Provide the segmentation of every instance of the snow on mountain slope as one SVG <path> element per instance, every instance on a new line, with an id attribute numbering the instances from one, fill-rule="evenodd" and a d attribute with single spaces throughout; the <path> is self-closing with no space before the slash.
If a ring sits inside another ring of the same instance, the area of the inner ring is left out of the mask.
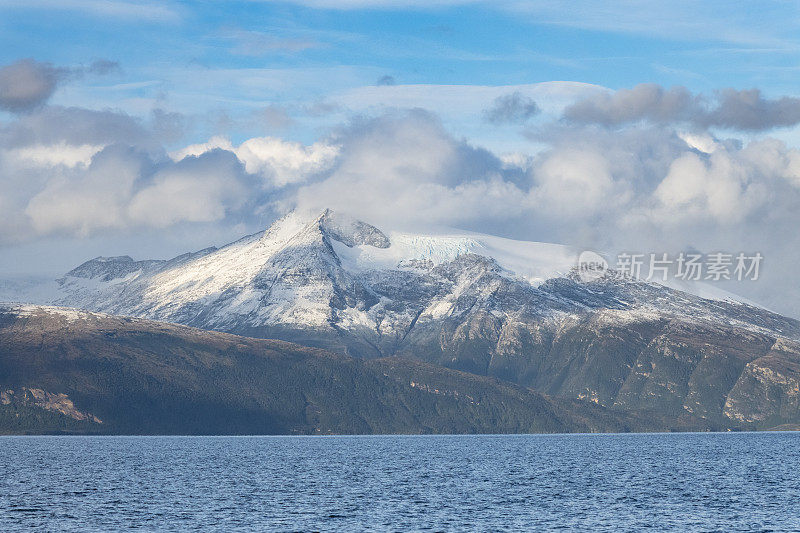
<path id="1" fill-rule="evenodd" d="M 334 249 L 347 268 L 354 270 L 383 270 L 399 268 L 412 268 L 416 265 L 425 264 L 436 265 L 454 260 L 458 256 L 470 253 L 492 258 L 510 275 L 520 276 L 536 287 L 547 279 L 565 275 L 574 266 L 579 252 L 567 246 L 554 244 L 520 241 L 468 232 L 445 232 L 424 235 L 394 232 L 389 233 L 390 246 L 381 249 L 366 245 L 350 247 L 334 241 Z"/>
<path id="2" fill-rule="evenodd" d="M 330 317 L 330 303 L 336 292 L 336 283 L 341 281 L 341 272 L 336 272 L 338 261 L 325 245 L 325 238 L 319 227 L 325 217 L 309 222 L 292 213 L 277 222 L 266 232 L 249 236 L 192 261 L 158 271 L 148 276 L 137 292 L 137 298 L 126 305 L 128 313 L 161 319 L 185 322 L 201 321 L 208 326 L 221 328 L 245 324 L 253 326 L 286 322 L 307 327 L 324 327 Z"/>
<path id="3" fill-rule="evenodd" d="M 62 295 L 60 284 L 55 280 L 42 277 L 30 277 L 16 276 L 9 278 L 0 280 L 0 302 L 33 303 L 43 303 L 55 300 Z"/>
<path id="4" fill-rule="evenodd" d="M 367 308 L 381 303 L 381 297 L 360 279 L 366 271 L 391 273 L 405 271 L 422 273 L 468 253 L 494 258 L 507 276 L 524 278 L 535 287 L 548 278 L 565 274 L 574 263 L 575 251 L 564 246 L 516 241 L 466 232 L 423 235 L 392 233 L 389 237 L 368 224 L 326 211 L 312 220 L 291 212 L 264 232 L 248 236 L 219 249 L 209 249 L 167 261 L 134 261 L 128 257 L 98 258 L 81 265 L 62 278 L 57 294 L 37 303 L 56 303 L 165 320 L 194 323 L 218 328 L 245 323 L 252 326 L 283 323 L 323 328 L 333 320 L 331 302 L 343 297 L 354 302 L 334 305 L 338 318 L 346 326 L 375 327 L 375 316 L 368 316 Z"/>

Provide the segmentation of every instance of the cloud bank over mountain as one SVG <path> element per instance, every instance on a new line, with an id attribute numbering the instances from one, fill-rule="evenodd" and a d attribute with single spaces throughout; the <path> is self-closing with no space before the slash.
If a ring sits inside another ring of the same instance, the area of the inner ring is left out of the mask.
<path id="1" fill-rule="evenodd" d="M 609 251 L 673 252 L 685 249 L 762 252 L 765 257 L 764 282 L 745 288 L 745 295 L 796 315 L 800 313 L 788 279 L 800 258 L 796 228 L 800 222 L 800 151 L 769 135 L 769 131 L 800 123 L 800 98 L 767 98 L 756 90 L 721 89 L 710 97 L 692 93 L 685 88 L 642 85 L 617 91 L 577 91 L 558 114 L 550 103 L 546 115 L 534 97 L 513 90 L 495 91 L 475 118 L 490 128 L 512 123 L 532 145 L 529 152 L 497 154 L 453 133 L 431 110 L 394 108 L 361 111 L 309 144 L 265 135 L 237 141 L 218 134 L 207 141 L 174 149 L 175 128 L 164 128 L 164 113 L 144 119 L 115 110 L 95 110 L 46 104 L 59 84 L 59 68 L 30 60 L 0 68 L 0 102 L 9 113 L 0 126 L 0 246 L 7 248 L 57 236 L 81 239 L 128 234 L 147 229 L 166 233 L 191 228 L 226 227 L 239 232 L 256 231 L 289 209 L 315 210 L 330 207 L 388 228 L 411 225 L 452 226 L 524 239 L 563 243 Z M 372 88 L 395 91 L 398 85 Z M 104 64 L 104 72 L 120 67 Z"/>

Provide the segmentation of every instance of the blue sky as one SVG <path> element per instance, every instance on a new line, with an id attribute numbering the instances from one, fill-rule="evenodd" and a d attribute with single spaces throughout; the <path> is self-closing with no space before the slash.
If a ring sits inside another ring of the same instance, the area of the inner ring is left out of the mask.
<path id="1" fill-rule="evenodd" d="M 230 126 L 229 136 L 245 138 L 257 132 L 243 116 L 266 105 L 282 105 L 294 120 L 291 127 L 280 127 L 283 136 L 309 141 L 343 116 L 309 117 L 300 108 L 355 88 L 374 85 L 383 76 L 397 84 L 504 86 L 559 80 L 577 81 L 617 89 L 645 82 L 685 86 L 694 91 L 710 92 L 720 87 L 759 88 L 768 95 L 793 94 L 800 61 L 800 14 L 796 2 L 570 2 L 483 2 L 479 1 L 409 2 L 375 0 L 276 2 L 243 1 L 146 3 L 111 0 L 13 0 L 0 3 L 0 64 L 26 57 L 72 67 L 103 57 L 119 63 L 120 70 L 103 78 L 85 77 L 60 90 L 52 102 L 93 108 L 114 107 L 141 116 L 154 107 L 200 116 L 188 133 L 198 142 L 215 129 L 207 118 L 211 113 L 244 122 Z M 472 138 L 478 127 L 462 117 L 452 125 Z"/>

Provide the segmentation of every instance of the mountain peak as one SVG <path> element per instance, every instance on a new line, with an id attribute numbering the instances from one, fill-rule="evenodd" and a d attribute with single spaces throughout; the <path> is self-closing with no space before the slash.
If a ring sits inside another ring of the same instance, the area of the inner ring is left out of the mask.
<path id="1" fill-rule="evenodd" d="M 133 258 L 127 255 L 122 256 L 99 256 L 91 260 L 89 260 L 98 263 L 109 263 L 113 262 L 122 263 L 126 263 L 133 262 Z"/>

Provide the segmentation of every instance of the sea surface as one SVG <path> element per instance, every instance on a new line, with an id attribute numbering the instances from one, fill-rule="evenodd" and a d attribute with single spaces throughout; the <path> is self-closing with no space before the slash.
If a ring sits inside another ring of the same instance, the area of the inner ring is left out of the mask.
<path id="1" fill-rule="evenodd" d="M 0 531 L 154 530 L 403 531 L 571 530 L 602 531 L 676 530 L 681 531 L 800 531 L 800 433 L 737 433 L 729 434 L 632 434 L 608 435 L 242 437 L 0 437 Z"/>

